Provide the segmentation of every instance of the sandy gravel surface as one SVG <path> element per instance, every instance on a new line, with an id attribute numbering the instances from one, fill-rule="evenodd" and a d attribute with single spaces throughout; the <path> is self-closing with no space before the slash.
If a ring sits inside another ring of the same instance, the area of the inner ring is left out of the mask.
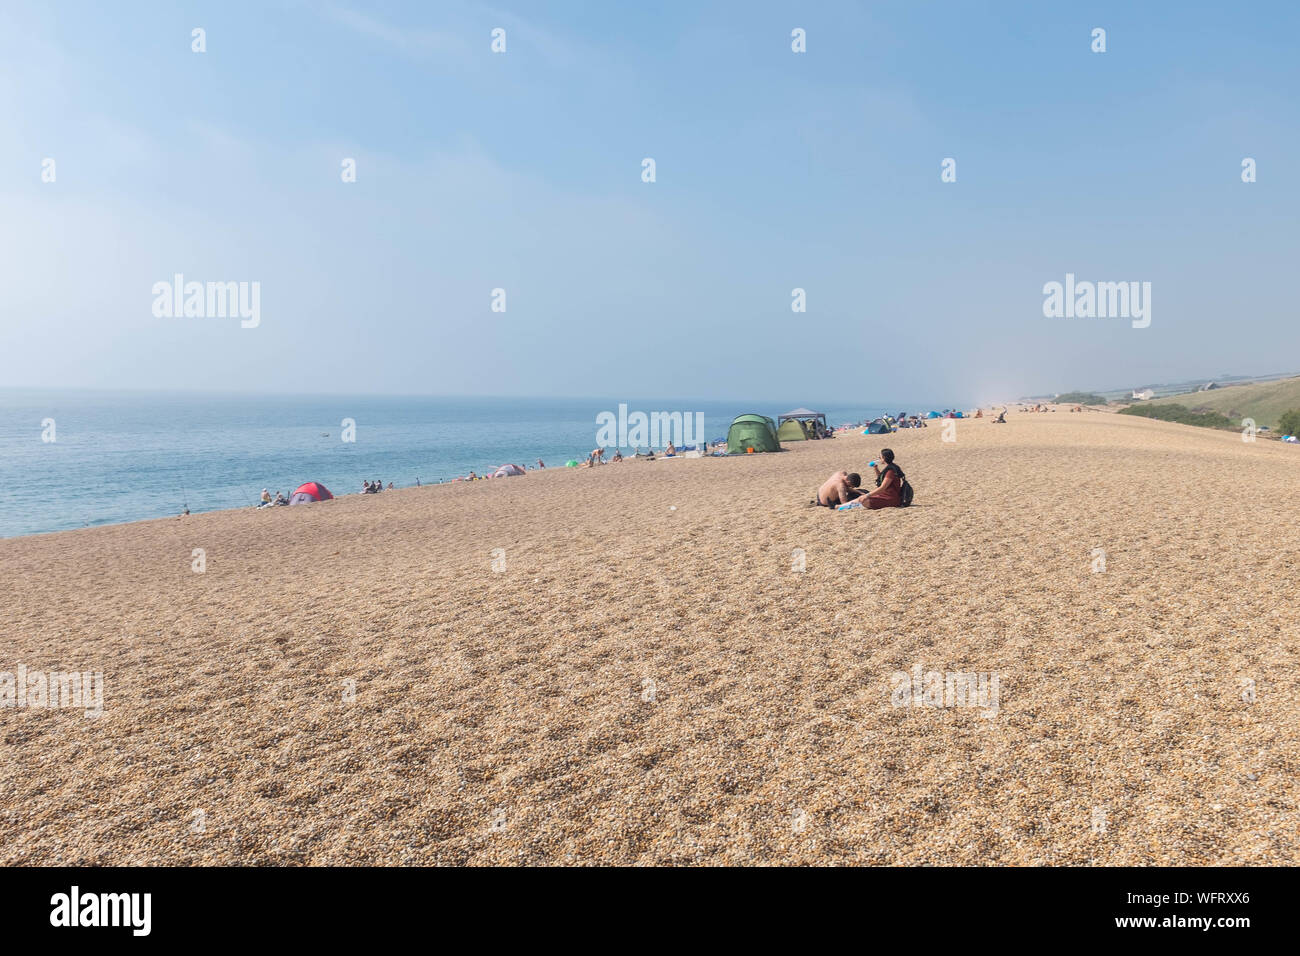
<path id="1" fill-rule="evenodd" d="M 838 514 L 805 506 L 820 482 L 841 465 L 865 472 L 882 439 L 855 435 L 745 458 L 640 462 L 347 498 L 308 507 L 228 512 L 0 541 L 0 669 L 103 671 L 105 712 L 0 708 L 0 862 L 33 864 L 622 863 L 1296 864 L 1300 752 L 1300 540 L 1295 509 L 1300 449 L 1155 421 L 1065 412 L 959 422 L 952 444 L 938 427 L 886 436 L 918 493 L 914 509 Z M 916 668 L 998 675 L 997 707 L 897 706 L 895 673 Z M 192 571 L 193 549 L 205 550 L 206 571 Z"/>

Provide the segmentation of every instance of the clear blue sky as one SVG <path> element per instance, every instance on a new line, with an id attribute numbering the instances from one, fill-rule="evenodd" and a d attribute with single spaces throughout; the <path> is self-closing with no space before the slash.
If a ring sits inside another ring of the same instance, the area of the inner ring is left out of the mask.
<path id="1" fill-rule="evenodd" d="M 0 38 L 0 385 L 467 394 L 753 397 L 807 395 L 809 400 L 988 399 L 1076 387 L 1110 387 L 1221 374 L 1300 370 L 1300 330 L 1292 285 L 1300 250 L 1300 3 L 637 3 L 72 2 L 5 0 Z M 1042 286 L 1070 271 L 1082 279 L 1151 281 L 1152 324 L 1044 318 Z M 246 330 L 230 319 L 155 319 L 151 285 L 178 272 L 190 279 L 261 282 L 261 326 Z M 807 289 L 807 314 L 790 312 L 791 288 Z M 1242 157 L 1257 159 L 1258 183 L 1241 183 Z M 358 182 L 340 181 L 342 158 L 358 159 Z M 507 289 L 507 313 L 489 311 L 492 288 Z M 956 158 L 958 182 L 940 183 L 943 158 Z M 790 52 L 792 28 L 807 30 L 807 53 Z M 1107 29 L 1107 53 L 1090 51 L 1092 28 Z M 507 53 L 490 52 L 492 28 L 506 29 Z M 205 28 L 207 53 L 191 53 L 192 28 Z M 656 159 L 657 183 L 641 182 L 642 158 Z M 43 158 L 56 160 L 56 182 L 41 183 Z"/>

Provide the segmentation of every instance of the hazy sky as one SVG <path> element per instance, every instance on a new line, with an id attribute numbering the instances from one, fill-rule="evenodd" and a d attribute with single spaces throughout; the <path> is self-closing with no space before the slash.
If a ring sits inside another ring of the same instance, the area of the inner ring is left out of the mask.
<path id="1" fill-rule="evenodd" d="M 1114 387 L 1227 373 L 1300 371 L 1300 334 L 1294 293 L 1300 214 L 1300 4 L 963 2 L 649 3 L 70 2 L 6 0 L 0 16 L 0 385 L 470 394 L 981 400 L 1077 387 Z M 1152 283 L 1151 327 L 1136 330 L 1124 319 L 1045 319 L 1044 282 L 1082 279 Z M 152 286 L 179 273 L 188 280 L 260 282 L 260 326 L 244 329 L 237 318 L 156 318 Z M 1242 183 L 1242 158 L 1256 159 L 1258 182 Z M 793 288 L 806 289 L 807 313 L 791 312 Z M 957 182 L 940 182 L 944 158 L 956 159 Z M 490 311 L 492 289 L 506 289 L 506 312 Z M 791 52 L 793 28 L 805 29 L 807 53 Z M 1106 29 L 1106 53 L 1091 51 L 1093 28 Z M 357 182 L 342 182 L 341 162 L 355 157 Z M 192 52 L 193 28 L 205 29 L 206 53 Z M 643 158 L 655 159 L 656 182 L 642 182 Z M 496 27 L 505 29 L 506 53 L 490 49 Z M 44 159 L 55 160 L 55 182 L 42 182 Z"/>

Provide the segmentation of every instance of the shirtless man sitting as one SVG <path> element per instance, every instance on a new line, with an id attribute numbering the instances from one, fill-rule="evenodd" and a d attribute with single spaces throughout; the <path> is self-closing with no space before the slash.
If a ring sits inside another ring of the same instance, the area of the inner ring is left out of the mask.
<path id="1" fill-rule="evenodd" d="M 865 494 L 859 487 L 861 483 L 861 476 L 856 473 L 851 473 L 841 470 L 830 477 L 819 489 L 816 502 L 818 506 L 833 508 L 851 501 Z"/>

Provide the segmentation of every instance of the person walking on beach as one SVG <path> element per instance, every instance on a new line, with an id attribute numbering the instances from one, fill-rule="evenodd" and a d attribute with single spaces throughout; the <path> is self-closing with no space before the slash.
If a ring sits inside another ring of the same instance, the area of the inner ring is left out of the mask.
<path id="1" fill-rule="evenodd" d="M 829 477 L 818 492 L 815 505 L 834 508 L 860 497 L 865 493 L 858 489 L 861 484 L 861 478 L 859 474 L 842 470 Z"/>

